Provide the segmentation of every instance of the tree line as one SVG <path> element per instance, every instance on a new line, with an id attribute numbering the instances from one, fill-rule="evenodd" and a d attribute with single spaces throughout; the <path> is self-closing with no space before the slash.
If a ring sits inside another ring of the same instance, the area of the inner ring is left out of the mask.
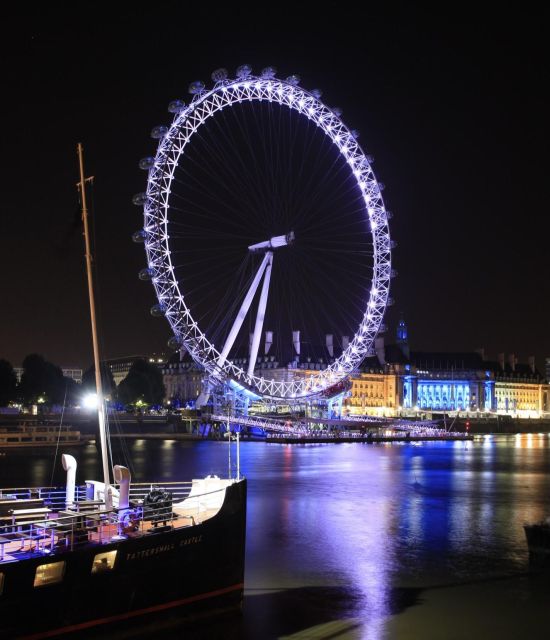
<path id="1" fill-rule="evenodd" d="M 23 371 L 19 383 L 12 364 L 4 359 L 0 359 L 0 406 L 5 407 L 12 403 L 17 403 L 27 406 L 38 404 L 46 406 L 60 405 L 69 406 L 80 406 L 84 395 L 95 391 L 95 367 L 91 367 L 84 373 L 81 385 L 71 378 L 63 375 L 62 369 L 38 354 L 30 354 L 23 359 L 22 367 Z M 109 397 L 111 401 L 125 405 L 134 405 L 138 403 L 145 405 L 159 405 L 164 401 L 165 391 L 160 368 L 140 358 L 134 362 L 125 378 L 116 386 L 110 369 L 106 364 L 101 364 L 101 377 L 104 396 Z"/>

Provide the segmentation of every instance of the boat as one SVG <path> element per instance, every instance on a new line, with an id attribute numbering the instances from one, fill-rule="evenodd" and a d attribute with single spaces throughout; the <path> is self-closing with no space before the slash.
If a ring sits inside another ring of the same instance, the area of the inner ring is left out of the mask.
<path id="1" fill-rule="evenodd" d="M 543 521 L 535 523 L 526 523 L 523 525 L 526 536 L 529 552 L 532 557 L 541 559 L 545 558 L 550 559 L 550 516 Z"/>
<path id="2" fill-rule="evenodd" d="M 104 403 L 101 385 L 88 228 L 82 145 L 78 144 L 80 187 L 97 392 L 103 478 L 77 483 L 77 459 L 65 453 L 61 456 L 67 483 L 62 487 L 13 487 L 0 490 L 0 638 L 33 638 L 68 637 L 102 625 L 109 625 L 109 634 L 158 617 L 165 619 L 168 614 L 179 622 L 189 616 L 207 615 L 240 607 L 243 598 L 247 485 L 237 464 L 236 477 L 231 478 L 231 464 L 227 478 L 214 476 L 182 482 L 134 483 L 127 467 L 120 465 L 110 468 Z"/>
<path id="3" fill-rule="evenodd" d="M 73 447 L 86 444 L 90 438 L 83 437 L 80 431 L 76 431 L 70 426 L 57 426 L 24 422 L 20 424 L 9 426 L 0 426 L 0 450 L 17 450 L 31 448 L 40 448 Z"/>

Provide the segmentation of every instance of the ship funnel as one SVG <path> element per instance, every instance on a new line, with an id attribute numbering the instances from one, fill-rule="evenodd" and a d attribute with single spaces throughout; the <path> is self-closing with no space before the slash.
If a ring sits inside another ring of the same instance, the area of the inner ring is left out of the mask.
<path id="1" fill-rule="evenodd" d="M 75 484 L 77 464 L 76 459 L 72 456 L 68 454 L 62 454 L 62 464 L 64 469 L 67 473 L 66 488 L 66 507 L 74 506 L 75 501 Z"/>
<path id="2" fill-rule="evenodd" d="M 130 471 L 126 467 L 119 465 L 115 465 L 113 469 L 115 483 L 119 484 L 119 502 L 118 509 L 127 509 L 129 506 L 129 492 L 131 477 Z"/>

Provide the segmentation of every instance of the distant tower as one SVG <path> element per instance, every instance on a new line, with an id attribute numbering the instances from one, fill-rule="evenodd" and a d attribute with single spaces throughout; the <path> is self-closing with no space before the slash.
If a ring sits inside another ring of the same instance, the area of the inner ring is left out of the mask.
<path id="1" fill-rule="evenodd" d="M 402 315 L 400 320 L 398 324 L 396 336 L 397 340 L 397 344 L 405 357 L 408 358 L 410 357 L 410 351 L 408 341 L 408 329 L 406 324 Z"/>
<path id="2" fill-rule="evenodd" d="M 408 344 L 408 329 L 405 323 L 403 316 L 402 315 L 397 328 L 397 344 L 404 345 Z"/>

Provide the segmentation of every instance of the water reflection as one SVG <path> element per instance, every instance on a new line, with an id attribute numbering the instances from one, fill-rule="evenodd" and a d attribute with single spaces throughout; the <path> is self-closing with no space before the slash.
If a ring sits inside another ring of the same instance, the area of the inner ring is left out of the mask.
<path id="1" fill-rule="evenodd" d="M 422 637 L 430 637 L 426 620 L 437 625 L 456 585 L 475 583 L 477 592 L 488 601 L 487 610 L 479 615 L 506 616 L 501 603 L 508 598 L 526 602 L 548 599 L 547 587 L 529 580 L 503 581 L 502 576 L 522 576 L 529 568 L 522 524 L 527 520 L 541 519 L 550 512 L 550 445 L 547 436 L 489 437 L 473 443 L 428 443 L 397 445 L 336 444 L 300 446 L 244 442 L 241 448 L 241 470 L 249 479 L 246 597 L 243 617 L 206 626 L 185 626 L 185 637 L 266 638 L 386 638 L 403 619 L 423 630 Z M 136 481 L 165 481 L 216 474 L 226 477 L 228 444 L 224 442 L 164 442 L 137 440 L 116 448 L 115 463 L 130 459 Z M 8 453 L 0 468 L 2 485 L 50 484 L 53 457 L 41 452 L 33 456 Z M 71 451 L 79 460 L 78 479 L 99 477 L 97 449 L 93 446 Z M 54 473 L 55 482 L 64 482 L 59 458 Z M 142 631 L 142 637 L 157 638 L 157 631 Z M 520 623 L 509 620 L 510 631 Z M 181 631 L 167 637 L 183 637 Z"/>

